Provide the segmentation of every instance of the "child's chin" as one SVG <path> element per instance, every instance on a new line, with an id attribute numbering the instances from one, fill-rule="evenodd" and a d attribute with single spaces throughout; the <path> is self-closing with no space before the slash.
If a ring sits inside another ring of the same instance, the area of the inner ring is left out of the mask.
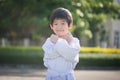
<path id="1" fill-rule="evenodd" d="M 58 35 L 58 37 L 63 38 L 61 37 L 65 37 L 62 35 Z"/>

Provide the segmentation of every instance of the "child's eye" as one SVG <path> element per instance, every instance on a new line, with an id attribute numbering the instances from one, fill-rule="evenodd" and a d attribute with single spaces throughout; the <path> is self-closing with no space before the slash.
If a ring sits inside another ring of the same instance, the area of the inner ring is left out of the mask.
<path id="1" fill-rule="evenodd" d="M 62 23 L 63 26 L 65 23 Z"/>
<path id="2" fill-rule="evenodd" d="M 56 25 L 57 25 L 57 23 L 53 24 Z"/>

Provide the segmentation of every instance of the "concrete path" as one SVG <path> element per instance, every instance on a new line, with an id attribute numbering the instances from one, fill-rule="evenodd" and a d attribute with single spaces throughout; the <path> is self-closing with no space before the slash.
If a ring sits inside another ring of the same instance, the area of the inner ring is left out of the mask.
<path id="1" fill-rule="evenodd" d="M 45 80 L 46 70 L 47 69 L 32 68 L 0 68 L 0 80 Z M 120 70 L 75 70 L 75 75 L 77 79 L 78 80 L 120 80 Z"/>

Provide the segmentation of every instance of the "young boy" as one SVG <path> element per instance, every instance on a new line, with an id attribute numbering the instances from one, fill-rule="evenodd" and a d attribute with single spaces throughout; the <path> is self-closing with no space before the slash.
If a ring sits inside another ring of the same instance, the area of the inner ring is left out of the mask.
<path id="1" fill-rule="evenodd" d="M 52 35 L 47 39 L 42 48 L 43 48 L 44 52 L 45 52 L 44 57 L 44 65 L 48 68 L 47 77 L 46 75 L 46 80 L 75 80 L 74 73 L 73 75 L 74 69 L 76 65 L 79 61 L 79 55 L 78 55 L 80 50 L 80 46 L 79 41 L 77 38 L 73 37 L 71 33 L 69 31 L 72 27 L 73 20 L 70 11 L 64 8 L 58 8 L 56 9 L 55 9 L 52 13 L 50 17 L 50 28 L 53 30 L 54 34 L 50 34 Z"/>

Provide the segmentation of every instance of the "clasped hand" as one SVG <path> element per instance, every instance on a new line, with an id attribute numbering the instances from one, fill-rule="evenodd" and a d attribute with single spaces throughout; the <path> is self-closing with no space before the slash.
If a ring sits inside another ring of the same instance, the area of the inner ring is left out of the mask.
<path id="1" fill-rule="evenodd" d="M 72 42 L 73 38 L 72 34 L 70 32 L 63 37 L 62 38 L 66 40 L 69 44 Z M 56 43 L 59 37 L 57 35 L 53 34 L 50 36 L 50 39 L 52 43 Z"/>

